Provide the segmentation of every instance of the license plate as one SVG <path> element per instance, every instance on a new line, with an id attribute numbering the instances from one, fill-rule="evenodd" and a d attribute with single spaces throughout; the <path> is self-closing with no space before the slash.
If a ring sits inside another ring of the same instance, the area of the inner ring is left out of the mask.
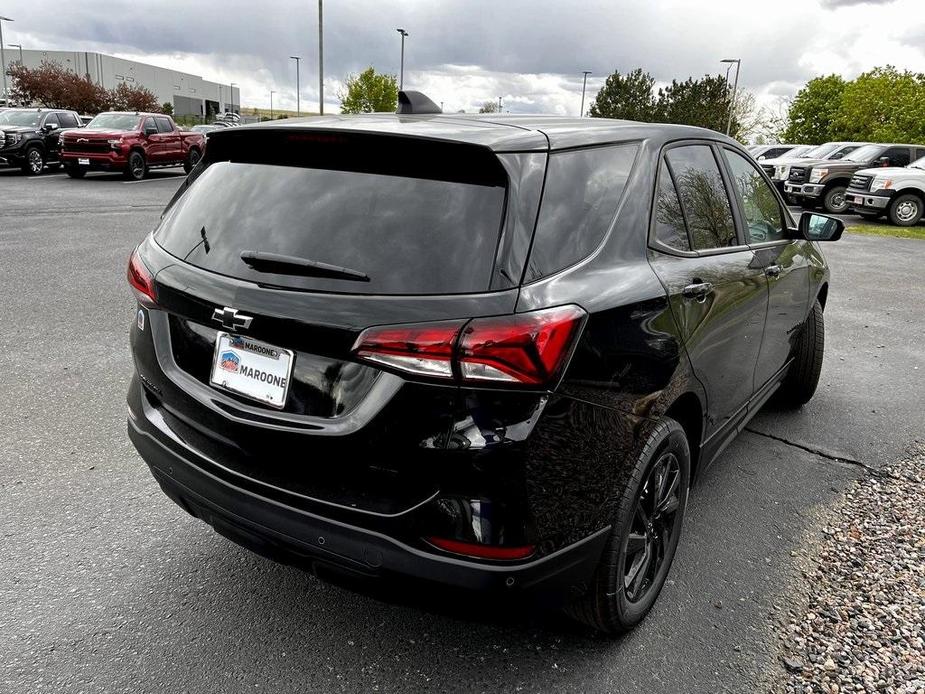
<path id="1" fill-rule="evenodd" d="M 852 196 L 851 201 L 856 204 L 862 204 L 863 202 L 863 197 L 857 196 Z"/>
<path id="2" fill-rule="evenodd" d="M 242 336 L 218 332 L 210 380 L 212 385 L 281 410 L 285 405 L 293 362 L 293 352 Z"/>
<path id="3" fill-rule="evenodd" d="M 84 165 L 89 166 L 90 162 L 89 158 L 78 158 L 77 163 L 78 161 L 78 165 Z"/>

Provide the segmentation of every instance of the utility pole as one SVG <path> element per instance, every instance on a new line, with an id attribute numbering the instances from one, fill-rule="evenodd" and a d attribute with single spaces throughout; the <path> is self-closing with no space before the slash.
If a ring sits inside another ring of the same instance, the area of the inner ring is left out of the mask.
<path id="1" fill-rule="evenodd" d="M 297 56 L 290 56 L 290 59 L 296 60 L 296 68 L 297 76 L 296 74 L 297 89 L 296 93 L 297 99 L 297 115 L 301 115 L 300 106 L 300 65 L 301 57 Z"/>
<path id="2" fill-rule="evenodd" d="M 319 114 L 324 115 L 324 77 L 323 54 L 323 0 L 318 0 L 318 35 L 319 57 Z"/>
<path id="3" fill-rule="evenodd" d="M 502 111 L 502 98 L 500 95 L 498 98 L 498 113 L 500 114 Z"/>
<path id="4" fill-rule="evenodd" d="M 400 74 L 399 89 L 402 90 L 403 88 L 403 81 L 404 59 L 404 50 L 405 38 L 410 35 L 407 31 L 402 28 L 395 29 L 401 36 L 401 47 L 400 70 Z"/>
<path id="5" fill-rule="evenodd" d="M 272 90 L 270 92 L 270 120 L 273 120 L 273 96 L 275 92 L 276 91 Z"/>
<path id="6" fill-rule="evenodd" d="M 720 62 L 728 64 L 726 76 L 727 91 L 728 89 L 728 75 L 733 63 L 736 65 L 735 79 L 729 106 L 726 131 L 727 137 L 730 133 L 733 114 L 734 109 L 741 63 L 741 59 L 724 59 Z"/>
<path id="7" fill-rule="evenodd" d="M 4 105 L 8 106 L 9 99 L 7 85 L 7 69 L 5 57 L 5 52 L 3 44 L 2 29 L 2 22 L 4 21 L 11 22 L 15 20 L 4 16 L 0 16 L 0 68 L 2 68 L 3 76 L 3 89 Z"/>
<path id="8" fill-rule="evenodd" d="M 581 102 L 581 107 L 579 117 L 582 118 L 584 117 L 584 109 L 587 79 L 588 75 L 592 74 L 591 71 L 584 70 L 583 73 L 583 82 Z"/>

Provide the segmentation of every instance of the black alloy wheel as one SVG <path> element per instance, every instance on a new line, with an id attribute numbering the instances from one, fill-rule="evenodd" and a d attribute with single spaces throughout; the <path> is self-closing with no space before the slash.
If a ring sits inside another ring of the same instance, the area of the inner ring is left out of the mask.
<path id="1" fill-rule="evenodd" d="M 27 150 L 26 159 L 23 168 L 24 172 L 31 175 L 37 175 L 41 174 L 44 168 L 44 157 L 41 151 L 36 147 L 31 147 Z"/>
<path id="2" fill-rule="evenodd" d="M 672 451 L 666 451 L 651 468 L 641 490 L 635 506 L 631 530 L 628 535 L 623 561 L 623 589 L 629 602 L 636 603 L 646 597 L 664 563 L 680 520 L 678 513 L 681 497 L 681 467 L 677 457 Z"/>

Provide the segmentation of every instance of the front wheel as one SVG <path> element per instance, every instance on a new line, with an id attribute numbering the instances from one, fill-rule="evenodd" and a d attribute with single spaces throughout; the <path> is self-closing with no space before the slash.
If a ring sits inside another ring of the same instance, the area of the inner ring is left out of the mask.
<path id="1" fill-rule="evenodd" d="M 43 152 L 37 147 L 32 146 L 28 149 L 21 167 L 22 171 L 26 174 L 31 175 L 38 175 L 42 173 L 45 165 L 45 160 Z"/>
<path id="2" fill-rule="evenodd" d="M 824 323 L 822 306 L 817 300 L 801 329 L 794 351 L 792 363 L 788 372 L 775 395 L 777 402 L 787 408 L 797 408 L 809 401 L 815 393 L 820 377 L 824 351 Z"/>
<path id="3" fill-rule="evenodd" d="M 189 174 L 201 159 L 201 155 L 198 149 L 193 148 L 189 150 L 189 152 L 184 162 L 183 168 L 185 173 Z"/>
<path id="4" fill-rule="evenodd" d="M 123 173 L 124 177 L 129 180 L 139 181 L 144 179 L 147 173 L 147 168 L 144 156 L 139 151 L 132 151 L 129 155 L 126 168 Z"/>
<path id="5" fill-rule="evenodd" d="M 621 493 L 611 531 L 591 586 L 587 594 L 566 609 L 572 617 L 602 632 L 616 635 L 630 630 L 643 619 L 652 607 L 664 584 L 678 545 L 690 482 L 690 451 L 684 430 L 676 420 L 665 417 L 655 427 L 635 462 L 627 483 Z"/>
<path id="6" fill-rule="evenodd" d="M 922 199 L 913 194 L 903 194 L 895 198 L 891 203 L 888 212 L 889 219 L 894 225 L 907 227 L 916 225 L 922 219 L 923 213 L 923 204 Z"/>
<path id="7" fill-rule="evenodd" d="M 845 213 L 848 209 L 848 201 L 846 195 L 846 186 L 834 186 L 827 191 L 823 198 L 823 206 L 826 212 L 830 214 L 840 214 Z"/>

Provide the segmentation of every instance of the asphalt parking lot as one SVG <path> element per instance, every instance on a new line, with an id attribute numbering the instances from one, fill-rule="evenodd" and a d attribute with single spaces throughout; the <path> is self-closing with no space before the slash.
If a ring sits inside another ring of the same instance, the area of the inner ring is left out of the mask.
<path id="1" fill-rule="evenodd" d="M 819 530 L 816 516 L 863 467 L 888 464 L 924 432 L 925 418 L 925 284 L 921 272 L 925 242 L 853 235 L 825 247 L 833 277 L 826 314 L 828 351 L 815 399 L 798 413 L 762 412 L 726 452 L 692 494 L 684 536 L 670 579 L 649 619 L 631 635 L 616 641 L 595 637 L 554 616 L 481 607 L 465 600 L 441 601 L 396 592 L 372 598 L 249 554 L 188 516 L 162 494 L 126 438 L 124 397 L 131 369 L 127 332 L 135 313 L 124 270 L 129 251 L 156 223 L 162 208 L 182 179 L 179 171 L 154 172 L 146 182 L 124 183 L 118 175 L 91 175 L 78 182 L 58 173 L 34 178 L 0 170 L 0 393 L 0 530 L 4 560 L 0 580 L 0 691 L 14 694 L 44 692 L 165 692 L 478 691 L 751 692 L 772 689 L 783 677 L 774 634 L 800 581 L 798 562 Z"/>

